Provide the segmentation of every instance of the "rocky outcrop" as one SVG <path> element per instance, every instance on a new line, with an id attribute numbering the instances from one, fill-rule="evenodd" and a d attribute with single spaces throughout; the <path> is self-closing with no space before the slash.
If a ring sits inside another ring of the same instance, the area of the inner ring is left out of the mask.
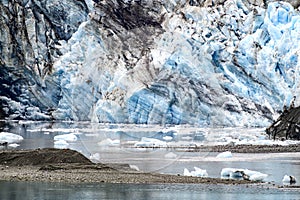
<path id="1" fill-rule="evenodd" d="M 0 60 L 0 114 L 1 118 L 9 117 L 15 119 L 51 119 L 50 111 L 56 108 L 60 98 L 59 75 L 53 68 L 53 63 L 61 54 L 59 47 L 63 41 L 69 40 L 72 35 L 83 21 L 86 21 L 88 12 L 87 6 L 83 0 L 75 1 L 52 1 L 44 0 L 40 1 L 32 0 L 13 0 L 9 1 L 0 1 L 0 22 L 1 26 L 0 39 L 0 49 L 1 53 Z"/>
<path id="2" fill-rule="evenodd" d="M 272 123 L 271 126 L 266 129 L 266 133 L 271 137 L 274 139 L 287 139 L 300 140 L 300 107 L 291 107 L 289 108 L 284 110 L 277 120 Z"/>
<path id="3" fill-rule="evenodd" d="M 49 148 L 45 148 L 43 149 L 30 150 L 8 151 L 4 151 L 0 152 L 0 165 L 14 166 L 35 165 L 41 166 L 51 164 L 67 164 L 73 163 L 89 165 L 93 164 L 90 160 L 80 153 L 76 151 L 68 149 L 59 149 Z"/>
<path id="4" fill-rule="evenodd" d="M 205 1 L 144 1 L 118 0 L 106 1 L 76 1 L 36 0 L 0 2 L 1 10 L 0 22 L 2 27 L 0 38 L 1 61 L 0 76 L 0 117 L 10 119 L 88 120 L 93 122 L 178 124 L 185 123 L 207 126 L 268 126 L 284 105 L 289 105 L 293 96 L 298 93 L 298 52 L 300 48 L 297 44 L 300 24 L 299 13 L 293 6 L 285 2 L 259 1 L 255 0 Z M 293 1 L 293 5 L 298 6 L 297 1 Z"/>

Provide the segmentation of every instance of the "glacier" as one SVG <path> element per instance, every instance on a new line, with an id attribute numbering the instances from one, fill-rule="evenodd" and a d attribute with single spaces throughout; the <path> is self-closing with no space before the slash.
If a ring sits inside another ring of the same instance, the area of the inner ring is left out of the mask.
<path id="1" fill-rule="evenodd" d="M 192 124 L 202 126 L 229 126 L 264 127 L 269 125 L 280 113 L 284 106 L 289 106 L 293 100 L 299 105 L 297 95 L 299 91 L 299 64 L 298 59 L 300 48 L 300 15 L 297 1 L 245 1 L 241 0 L 197 1 L 168 0 L 164 1 L 133 1 L 129 0 L 111 1 L 86 0 L 70 1 L 44 0 L 40 1 L 30 0 L 19 1 L 1 1 L 0 6 L 0 21 L 1 25 L 0 38 L 0 119 L 60 120 L 83 121 L 106 123 L 163 124 Z"/>

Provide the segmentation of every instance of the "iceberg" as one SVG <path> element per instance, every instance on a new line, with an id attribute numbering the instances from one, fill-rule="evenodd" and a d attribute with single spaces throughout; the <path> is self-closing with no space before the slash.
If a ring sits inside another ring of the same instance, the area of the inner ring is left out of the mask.
<path id="1" fill-rule="evenodd" d="M 204 177 L 208 177 L 208 174 L 206 170 L 201 169 L 197 167 L 194 167 L 195 170 L 194 171 L 190 171 L 186 168 L 185 167 L 183 175 L 185 176 L 189 176 Z"/>
<path id="2" fill-rule="evenodd" d="M 152 138 L 143 137 L 142 136 L 141 141 L 135 143 L 134 146 L 135 147 L 139 148 L 144 147 L 151 147 L 156 148 L 163 147 L 167 147 L 167 143 L 164 141 L 162 141 L 158 139 Z"/>
<path id="3" fill-rule="evenodd" d="M 113 140 L 109 138 L 106 139 L 99 142 L 98 143 L 99 146 L 119 146 L 120 144 L 120 140 Z"/>
<path id="4" fill-rule="evenodd" d="M 246 169 L 230 168 L 223 168 L 221 171 L 221 177 L 224 178 L 230 178 L 237 179 L 241 178 L 246 180 L 257 181 L 265 181 L 268 175 L 260 172 Z"/>
<path id="5" fill-rule="evenodd" d="M 282 180 L 283 184 L 293 184 L 297 182 L 295 177 L 290 175 L 285 175 Z"/>
<path id="6" fill-rule="evenodd" d="M 56 140 L 58 141 L 54 141 L 54 148 L 65 149 L 63 148 L 68 148 L 69 144 L 67 141 L 63 140 Z"/>
<path id="7" fill-rule="evenodd" d="M 11 146 L 16 146 L 14 145 L 12 144 L 14 143 L 18 143 L 22 141 L 23 139 L 23 137 L 19 135 L 13 133 L 5 132 L 0 132 L 0 141 L 1 143 L 6 142 L 9 144 L 13 145 Z"/>
<path id="8" fill-rule="evenodd" d="M 219 153 L 216 157 L 217 158 L 231 158 L 232 157 L 232 153 L 230 151 L 226 151 L 226 152 Z"/>
<path id="9" fill-rule="evenodd" d="M 54 140 L 56 141 L 60 141 L 73 142 L 77 141 L 77 139 L 78 139 L 76 135 L 72 133 L 68 134 L 66 134 L 58 135 L 54 136 Z"/>

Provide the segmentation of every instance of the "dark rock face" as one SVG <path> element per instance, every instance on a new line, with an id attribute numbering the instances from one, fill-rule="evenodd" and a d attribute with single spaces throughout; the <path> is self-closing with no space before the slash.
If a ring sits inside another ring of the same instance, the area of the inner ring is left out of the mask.
<path id="1" fill-rule="evenodd" d="M 274 139 L 275 139 L 281 138 L 288 139 L 300 140 L 300 107 L 292 107 L 288 109 L 285 109 L 278 119 L 269 127 L 266 130 L 267 134 Z"/>
<path id="2" fill-rule="evenodd" d="M 0 118 L 9 117 L 15 119 L 47 119 L 51 118 L 49 112 L 52 108 L 56 106 L 60 98 L 60 89 L 58 85 L 59 77 L 52 69 L 54 60 L 61 55 L 59 48 L 61 39 L 67 41 L 77 29 L 81 22 L 87 19 L 88 9 L 84 0 L 68 1 L 69 0 L 58 1 L 40 0 L 10 0 L 10 1 L 0 1 L 0 53 L 0 88 L 1 86 L 0 95 Z M 11 104 L 18 104 L 17 108 Z"/>
<path id="3" fill-rule="evenodd" d="M 107 25 L 107 26 L 111 25 L 116 26 L 114 25 L 119 25 L 128 30 L 138 28 L 145 26 L 153 26 L 160 27 L 161 15 L 160 17 L 162 4 L 158 1 L 135 1 L 114 0 L 110 1 L 101 1 L 96 4 L 96 8 L 102 11 L 103 15 L 99 17 L 103 18 L 103 23 Z M 109 23 L 110 20 L 115 23 Z"/>

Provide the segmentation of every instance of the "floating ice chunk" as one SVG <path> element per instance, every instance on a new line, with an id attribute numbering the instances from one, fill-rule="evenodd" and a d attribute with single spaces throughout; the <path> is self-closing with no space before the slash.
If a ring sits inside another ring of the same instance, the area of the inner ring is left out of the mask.
<path id="1" fill-rule="evenodd" d="M 9 144 L 8 147 L 15 148 L 21 145 L 14 143 L 11 144 Z"/>
<path id="2" fill-rule="evenodd" d="M 136 170 L 136 171 L 140 171 L 138 167 L 139 166 L 133 165 L 129 165 L 130 168 Z"/>
<path id="3" fill-rule="evenodd" d="M 286 183 L 290 183 L 290 176 L 286 175 L 285 175 L 282 180 L 282 182 Z"/>
<path id="4" fill-rule="evenodd" d="M 215 157 L 220 158 L 231 158 L 232 157 L 232 153 L 230 151 L 227 151 L 220 153 Z"/>
<path id="5" fill-rule="evenodd" d="M 59 140 L 54 142 L 54 147 L 57 148 L 61 148 L 59 149 L 66 148 L 70 145 L 64 140 Z"/>
<path id="6" fill-rule="evenodd" d="M 193 176 L 204 177 L 208 177 L 208 175 L 207 170 L 204 170 L 197 167 L 194 167 L 195 171 L 193 171 L 191 172 Z"/>
<path id="7" fill-rule="evenodd" d="M 113 140 L 109 138 L 106 139 L 99 142 L 98 143 L 99 146 L 119 146 L 120 144 L 120 140 Z"/>
<path id="8" fill-rule="evenodd" d="M 170 152 L 166 154 L 165 157 L 166 158 L 173 159 L 177 158 L 177 154 L 173 153 L 174 152 Z"/>
<path id="9" fill-rule="evenodd" d="M 257 173 L 250 176 L 249 175 L 249 180 L 254 181 L 264 181 L 267 177 L 269 175 L 265 174 L 262 173 L 258 172 L 257 172 Z"/>
<path id="10" fill-rule="evenodd" d="M 221 177 L 229 177 L 230 176 L 230 172 L 231 173 L 238 170 L 239 169 L 233 168 L 223 168 L 221 171 Z"/>
<path id="11" fill-rule="evenodd" d="M 54 137 L 54 140 L 58 141 L 59 140 L 67 141 L 68 142 L 72 142 L 77 141 L 77 136 L 75 134 L 72 133 L 68 134 L 58 135 Z"/>
<path id="12" fill-rule="evenodd" d="M 282 180 L 283 184 L 291 184 L 296 183 L 296 178 L 293 176 L 289 175 L 285 175 Z"/>
<path id="13" fill-rule="evenodd" d="M 0 135 L 0 142 L 6 142 L 10 144 L 11 143 L 17 143 L 22 141 L 23 139 L 23 137 L 19 135 L 11 133 L 5 132 L 1 132 Z"/>
<path id="14" fill-rule="evenodd" d="M 244 171 L 240 170 L 238 170 L 234 171 L 230 172 L 230 173 L 229 177 L 232 178 L 244 178 L 244 177 L 248 179 L 250 177 L 246 177 Z"/>
<path id="15" fill-rule="evenodd" d="M 183 175 L 186 176 L 193 176 L 191 174 L 187 168 L 184 168 L 184 170 Z"/>
<path id="16" fill-rule="evenodd" d="M 90 157 L 90 160 L 95 161 L 99 161 L 100 159 L 100 154 L 99 153 L 95 153 L 96 154 L 92 154 Z"/>
<path id="17" fill-rule="evenodd" d="M 223 168 L 221 172 L 221 177 L 236 178 L 241 178 L 254 181 L 264 181 L 267 177 L 268 175 L 260 172 L 246 169 L 230 168 Z"/>
<path id="18" fill-rule="evenodd" d="M 208 177 L 208 174 L 206 170 L 201 169 L 197 167 L 194 167 L 195 171 L 191 171 L 191 172 L 186 168 L 185 167 L 183 175 L 185 176 L 189 176 L 204 177 Z"/>
<path id="19" fill-rule="evenodd" d="M 153 138 L 142 137 L 141 141 L 134 144 L 136 145 L 133 146 L 138 147 L 166 147 L 167 145 L 167 143 L 163 141 Z"/>
<path id="20" fill-rule="evenodd" d="M 171 136 L 164 136 L 163 138 L 164 140 L 169 141 L 173 139 L 173 137 Z"/>

